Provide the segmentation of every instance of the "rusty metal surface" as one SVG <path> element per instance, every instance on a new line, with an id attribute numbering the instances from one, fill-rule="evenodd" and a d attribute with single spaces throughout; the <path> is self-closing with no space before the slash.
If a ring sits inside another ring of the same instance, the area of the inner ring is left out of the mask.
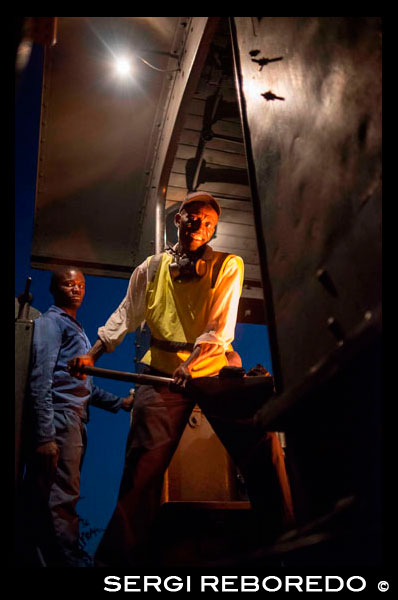
<path id="1" fill-rule="evenodd" d="M 254 201 L 261 245 L 264 249 L 263 269 L 268 281 L 266 302 L 272 307 L 275 336 L 273 364 L 277 364 L 277 380 L 279 391 L 299 384 L 313 366 L 334 350 L 380 304 L 381 288 L 381 25 L 379 17 L 232 17 L 245 131 L 248 139 L 253 163 L 252 182 L 256 191 Z"/>

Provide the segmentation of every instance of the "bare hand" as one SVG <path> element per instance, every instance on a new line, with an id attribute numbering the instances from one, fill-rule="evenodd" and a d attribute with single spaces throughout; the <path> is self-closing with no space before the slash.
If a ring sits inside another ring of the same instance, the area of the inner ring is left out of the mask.
<path id="1" fill-rule="evenodd" d="M 173 374 L 173 378 L 176 385 L 180 386 L 185 389 L 186 383 L 187 381 L 192 378 L 192 377 L 187 367 L 183 362 L 182 364 L 177 367 Z"/>
<path id="2" fill-rule="evenodd" d="M 79 371 L 82 366 L 94 366 L 94 358 L 89 354 L 85 355 L 81 355 L 76 357 L 72 359 L 67 362 L 67 366 L 68 370 L 72 376 L 82 380 L 85 380 L 87 376 Z"/>
<path id="3" fill-rule="evenodd" d="M 133 407 L 135 390 L 133 389 L 131 389 L 129 394 L 127 397 L 123 398 L 122 409 L 128 412 L 131 411 L 132 407 Z"/>

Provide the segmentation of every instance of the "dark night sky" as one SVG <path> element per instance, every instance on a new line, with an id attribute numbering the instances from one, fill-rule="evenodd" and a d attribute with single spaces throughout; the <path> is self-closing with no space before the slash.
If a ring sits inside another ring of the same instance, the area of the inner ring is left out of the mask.
<path id="1" fill-rule="evenodd" d="M 33 306 L 43 313 L 53 301 L 49 290 L 50 272 L 31 268 L 30 258 L 34 213 L 36 173 L 40 115 L 42 60 L 42 47 L 34 46 L 28 65 L 16 80 L 15 109 L 15 296 L 23 291 L 27 276 L 32 276 Z M 88 427 L 88 448 L 82 473 L 81 500 L 78 506 L 79 514 L 87 520 L 92 528 L 104 529 L 115 505 L 123 463 L 124 448 L 129 426 L 129 415 L 123 411 L 116 415 L 91 407 L 91 418 Z M 102 325 L 124 296 L 128 280 L 114 278 L 87 276 L 85 301 L 77 316 L 83 325 L 91 342 L 95 341 L 98 326 Z M 237 324 L 234 347 L 241 354 L 246 370 L 260 362 L 271 371 L 271 366 L 266 327 L 262 326 Z M 134 335 L 130 334 L 113 354 L 104 355 L 99 362 L 100 367 L 129 371 L 134 371 Z M 119 395 L 127 395 L 129 387 L 127 383 L 96 379 L 95 384 Z M 98 535 L 91 538 L 86 550 L 93 551 L 100 539 Z"/>

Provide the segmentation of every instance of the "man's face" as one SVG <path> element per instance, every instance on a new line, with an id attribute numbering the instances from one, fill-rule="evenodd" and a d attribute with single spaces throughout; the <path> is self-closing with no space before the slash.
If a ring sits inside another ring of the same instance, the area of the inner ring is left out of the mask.
<path id="1" fill-rule="evenodd" d="M 85 279 L 83 274 L 77 270 L 71 269 L 60 274 L 55 283 L 53 288 L 53 292 L 56 305 L 57 305 L 63 308 L 67 308 L 78 309 L 81 305 L 83 301 L 85 293 Z"/>
<path id="2" fill-rule="evenodd" d="M 179 241 L 182 248 L 185 252 L 196 252 L 200 247 L 209 242 L 213 235 L 218 222 L 218 213 L 208 204 L 197 202 L 192 202 L 184 207 L 181 213 L 178 213 L 175 218 L 175 222 L 179 230 Z"/>

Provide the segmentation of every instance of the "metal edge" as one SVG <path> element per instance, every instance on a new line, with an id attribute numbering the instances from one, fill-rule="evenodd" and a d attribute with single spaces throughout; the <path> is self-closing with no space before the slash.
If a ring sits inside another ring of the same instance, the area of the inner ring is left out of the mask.
<path id="1" fill-rule="evenodd" d="M 268 268 L 266 246 L 263 233 L 262 226 L 260 201 L 258 192 L 253 151 L 251 143 L 249 123 L 248 122 L 245 98 L 243 92 L 243 79 L 240 64 L 240 54 L 237 39 L 237 32 L 234 17 L 229 17 L 236 85 L 239 107 L 240 110 L 249 179 L 249 184 L 251 191 L 255 228 L 257 240 L 260 265 L 260 270 L 265 301 L 265 311 L 268 330 L 272 363 L 276 392 L 281 393 L 283 389 L 283 379 L 281 365 L 273 300 L 272 289 Z"/>

